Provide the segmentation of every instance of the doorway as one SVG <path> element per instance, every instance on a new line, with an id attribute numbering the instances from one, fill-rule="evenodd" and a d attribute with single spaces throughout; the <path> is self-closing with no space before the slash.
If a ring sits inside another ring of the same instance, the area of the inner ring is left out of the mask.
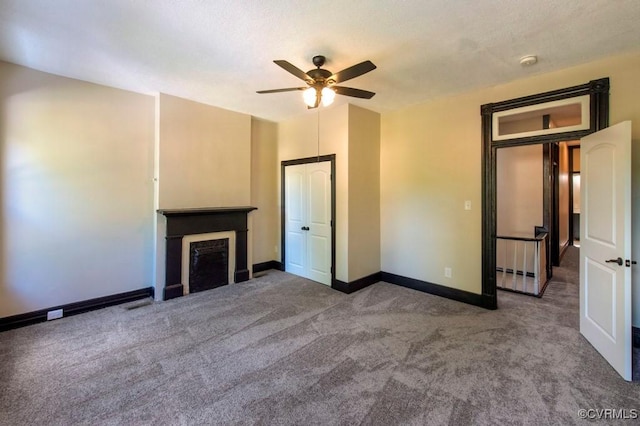
<path id="1" fill-rule="evenodd" d="M 541 144 L 501 148 L 497 150 L 497 226 L 496 247 L 497 285 L 499 289 L 541 297 L 551 274 L 551 268 L 549 244 L 549 219 L 544 214 L 549 203 L 549 194 L 548 187 L 550 180 L 547 172 L 546 151 Z"/>
<path id="2" fill-rule="evenodd" d="M 281 227 L 282 263 L 284 271 L 330 286 L 335 282 L 335 199 L 335 155 L 314 157 L 281 162 Z"/>
<path id="3" fill-rule="evenodd" d="M 560 266 L 561 261 L 572 241 L 570 237 L 571 223 L 570 150 L 579 146 L 579 141 L 573 142 L 553 142 L 510 146 L 497 149 L 496 172 L 496 218 L 497 222 L 496 233 L 497 286 L 501 289 L 542 297 L 547 283 L 553 276 L 553 268 Z"/>
<path id="4" fill-rule="evenodd" d="M 609 78 L 602 78 L 585 84 L 496 103 L 481 105 L 482 123 L 482 191 L 483 195 L 482 216 L 482 290 L 483 306 L 493 309 L 497 309 L 496 239 L 497 233 L 497 148 L 538 144 L 545 146 L 562 141 L 577 140 L 608 126 L 609 92 Z M 535 115 L 543 116 L 551 114 L 558 108 L 562 109 L 567 108 L 579 108 L 580 123 L 539 129 L 515 128 L 510 122 L 516 120 L 523 122 Z"/>

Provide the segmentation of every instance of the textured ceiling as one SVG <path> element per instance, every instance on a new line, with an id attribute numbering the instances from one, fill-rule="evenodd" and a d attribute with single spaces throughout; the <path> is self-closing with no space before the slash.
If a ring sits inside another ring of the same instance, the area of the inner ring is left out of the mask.
<path id="1" fill-rule="evenodd" d="M 258 95 L 255 90 L 300 86 L 301 81 L 274 64 L 273 59 L 285 59 L 305 71 L 313 68 L 311 57 L 320 53 L 328 58 L 324 68 L 335 72 L 369 58 L 379 69 L 342 84 L 378 93 L 371 101 L 337 96 L 336 103 L 350 102 L 380 112 L 471 89 L 489 86 L 590 61 L 602 57 L 640 49 L 640 0 L 355 0 L 349 1 L 231 0 L 0 0 L 0 59 L 47 72 L 149 94 L 161 92 L 276 121 L 307 112 L 299 92 Z M 530 67 L 519 66 L 519 57 L 530 54 L 538 55 L 539 63 Z"/>

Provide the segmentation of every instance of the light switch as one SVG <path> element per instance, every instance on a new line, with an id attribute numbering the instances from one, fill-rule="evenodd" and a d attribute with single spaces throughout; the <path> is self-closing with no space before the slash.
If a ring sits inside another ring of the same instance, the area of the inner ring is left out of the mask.
<path id="1" fill-rule="evenodd" d="M 470 200 L 466 200 L 464 204 L 464 209 L 467 210 L 471 210 L 471 202 Z"/>

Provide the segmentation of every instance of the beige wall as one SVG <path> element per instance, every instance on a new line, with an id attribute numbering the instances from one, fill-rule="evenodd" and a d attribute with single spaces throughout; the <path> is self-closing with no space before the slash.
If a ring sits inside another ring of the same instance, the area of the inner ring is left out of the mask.
<path id="1" fill-rule="evenodd" d="M 250 215 L 252 221 L 253 259 L 254 264 L 280 259 L 277 250 L 279 238 L 278 232 L 278 225 L 280 218 L 280 213 L 278 206 L 277 155 L 278 151 L 277 142 L 277 124 L 269 121 L 252 118 L 251 123 L 251 205 L 259 208 Z"/>
<path id="2" fill-rule="evenodd" d="M 640 68 L 640 53 L 610 58 L 556 72 L 531 77 L 511 83 L 449 97 L 382 114 L 381 124 L 381 230 L 382 270 L 481 294 L 481 135 L 480 106 L 486 103 L 495 102 L 576 85 L 607 76 L 611 78 L 610 119 L 611 124 L 626 120 L 634 121 L 633 140 L 640 140 L 640 86 L 637 75 Z M 634 217 L 634 253 L 639 253 L 640 231 L 640 197 L 636 196 Z M 640 272 L 634 279 L 635 324 L 640 326 Z M 452 279 L 445 278 L 443 273 L 445 265 L 453 268 Z M 465 211 L 463 207 L 464 200 L 472 200 L 472 211 Z M 640 163 L 634 163 L 634 170 L 639 170 Z"/>
<path id="3" fill-rule="evenodd" d="M 154 101 L 152 97 L 47 74 L 0 61 L 0 130 L 2 191 L 1 195 L 0 317 L 8 316 L 152 286 L 153 263 L 153 139 Z"/>
<path id="4" fill-rule="evenodd" d="M 166 208 L 224 207 L 249 205 L 251 197 L 251 116 L 234 112 L 176 97 L 160 94 L 158 113 L 159 144 L 158 207 Z"/>
<path id="5" fill-rule="evenodd" d="M 476 94 L 444 99 L 382 114 L 381 119 L 380 175 L 381 199 L 381 267 L 383 271 L 478 293 L 481 287 L 481 257 L 480 246 L 481 218 L 480 214 L 481 190 L 480 97 Z M 444 278 L 444 267 L 452 268 L 452 278 Z M 463 210 L 466 200 L 471 201 L 471 210 Z"/>
<path id="6" fill-rule="evenodd" d="M 280 192 L 280 167 L 281 161 L 324 155 L 335 154 L 336 158 L 336 224 L 336 279 L 347 282 L 348 278 L 348 178 L 348 129 L 349 117 L 348 112 L 349 104 L 324 108 L 320 108 L 278 124 L 278 153 L 277 168 L 278 192 Z M 278 221 L 278 235 L 280 235 L 280 225 Z M 281 206 L 280 194 L 278 206 Z"/>
<path id="7" fill-rule="evenodd" d="M 278 188 L 280 188 L 280 161 L 332 154 L 336 156 L 336 279 L 345 282 L 350 282 L 380 271 L 379 208 L 379 149 L 380 115 L 374 112 L 348 104 L 320 109 L 278 124 Z"/>
<path id="8" fill-rule="evenodd" d="M 156 98 L 155 113 L 156 117 L 155 152 L 156 197 L 155 206 L 162 209 L 183 208 L 247 206 L 251 203 L 251 179 L 252 161 L 251 154 L 252 121 L 251 116 L 160 93 Z M 155 269 L 154 282 L 157 300 L 161 299 L 165 281 L 165 241 L 166 219 L 160 214 L 155 216 Z M 253 213 L 249 213 L 248 264 L 251 269 L 253 262 Z"/>
<path id="9" fill-rule="evenodd" d="M 380 271 L 380 114 L 355 106 L 350 104 L 349 109 L 349 269 L 348 278 L 350 282 L 362 278 Z"/>

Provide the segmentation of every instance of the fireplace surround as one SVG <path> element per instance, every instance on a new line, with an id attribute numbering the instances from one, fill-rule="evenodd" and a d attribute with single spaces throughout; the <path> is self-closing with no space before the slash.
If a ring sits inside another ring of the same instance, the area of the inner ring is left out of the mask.
<path id="1" fill-rule="evenodd" d="M 160 209 L 156 211 L 165 218 L 164 226 L 165 250 L 165 256 L 163 300 L 168 300 L 186 294 L 184 273 L 183 244 L 184 239 L 197 241 L 202 240 L 198 235 L 220 233 L 233 235 L 235 249 L 229 245 L 229 262 L 233 267 L 229 282 L 237 283 L 248 280 L 250 276 L 248 265 L 248 214 L 257 207 L 244 206 L 242 207 L 194 208 L 186 209 Z M 211 239 L 218 238 L 213 235 Z M 230 236 L 220 235 L 224 238 Z"/>

